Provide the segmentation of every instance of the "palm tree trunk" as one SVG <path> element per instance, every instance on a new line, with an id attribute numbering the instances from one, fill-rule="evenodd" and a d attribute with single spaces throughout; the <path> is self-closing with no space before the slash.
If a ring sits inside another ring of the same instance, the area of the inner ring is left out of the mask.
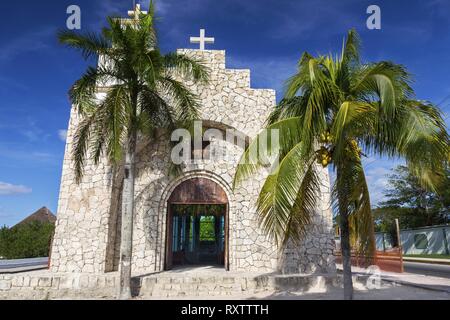
<path id="1" fill-rule="evenodd" d="M 344 300 L 353 300 L 353 284 L 352 280 L 351 259 L 350 235 L 348 215 L 346 212 L 340 214 L 341 228 L 341 246 L 343 269 L 344 295 Z"/>
<path id="2" fill-rule="evenodd" d="M 135 154 L 136 142 L 135 135 L 130 139 L 125 158 L 124 173 L 124 179 L 122 195 L 122 210 L 121 233 L 120 262 L 120 286 L 119 299 L 124 300 L 131 299 L 131 269 L 132 253 L 133 231 L 134 205 L 134 184 Z"/>

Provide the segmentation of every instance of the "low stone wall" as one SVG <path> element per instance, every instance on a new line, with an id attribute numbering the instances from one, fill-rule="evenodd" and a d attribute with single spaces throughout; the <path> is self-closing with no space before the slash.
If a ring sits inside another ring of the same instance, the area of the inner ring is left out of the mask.
<path id="1" fill-rule="evenodd" d="M 340 279 L 335 275 L 326 274 L 296 275 L 262 274 L 258 275 L 245 273 L 228 275 L 183 276 L 181 275 L 147 276 L 139 279 L 135 278 L 133 287 L 136 296 L 144 299 L 149 298 L 171 298 L 220 297 L 226 298 L 232 296 L 247 296 L 265 292 L 269 293 L 285 291 L 291 291 L 299 293 L 305 293 L 321 291 L 326 291 L 330 288 L 340 286 Z"/>
<path id="2" fill-rule="evenodd" d="M 45 273 L 29 273 L 9 275 L 0 275 L 0 299 L 12 300 L 21 299 L 33 299 L 38 300 L 75 298 L 86 299 L 94 299 L 99 298 L 114 299 L 118 282 L 118 273 L 104 274 L 99 275 L 93 274 L 55 274 L 49 272 Z"/>
<path id="3" fill-rule="evenodd" d="M 243 295 L 261 292 L 273 292 L 287 290 L 299 292 L 308 292 L 312 290 L 321 290 L 337 286 L 340 282 L 336 274 L 286 275 L 275 274 L 237 273 L 219 272 L 221 273 L 208 273 L 201 275 L 177 273 L 167 273 L 133 277 L 132 286 L 133 295 L 140 298 L 169 297 L 224 296 Z M 0 275 L 0 300 L 17 300 L 21 299 L 32 300 L 63 299 L 115 299 L 119 284 L 118 273 L 98 274 L 56 274 L 49 272 L 43 273 L 28 273 L 12 275 Z"/>

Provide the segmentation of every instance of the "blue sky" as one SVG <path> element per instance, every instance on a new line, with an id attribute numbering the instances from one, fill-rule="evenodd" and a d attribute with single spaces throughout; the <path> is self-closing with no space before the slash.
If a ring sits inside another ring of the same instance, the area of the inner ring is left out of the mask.
<path id="1" fill-rule="evenodd" d="M 252 72 L 252 86 L 258 88 L 274 88 L 281 98 L 283 81 L 294 72 L 296 63 L 302 52 L 308 50 L 311 54 L 337 52 L 348 29 L 356 28 L 363 39 L 363 56 L 366 61 L 389 60 L 406 65 L 415 78 L 414 88 L 419 98 L 439 104 L 448 115 L 450 107 L 450 0 L 413 1 L 315 0 L 269 0 L 159 0 L 157 4 L 160 18 L 158 27 L 161 47 L 165 51 L 191 47 L 188 36 L 197 36 L 200 28 L 206 28 L 208 36 L 216 37 L 216 44 L 209 48 L 227 50 L 227 66 L 231 68 L 250 68 Z M 0 41 L 0 225 L 12 225 L 44 205 L 56 212 L 64 147 L 64 131 L 67 126 L 70 109 L 66 91 L 87 66 L 79 55 L 58 45 L 55 38 L 55 31 L 65 26 L 67 7 L 72 4 L 80 5 L 82 12 L 82 29 L 96 31 L 103 25 L 105 16 L 109 14 L 125 14 L 132 6 L 133 0 L 80 0 L 38 1 L 24 0 L 19 3 L 1 0 Z M 370 158 L 365 161 L 373 203 L 380 201 L 390 168 L 400 161 Z M 366 8 L 371 4 L 380 5 L 382 15 L 382 30 L 368 30 L 366 26 Z"/>

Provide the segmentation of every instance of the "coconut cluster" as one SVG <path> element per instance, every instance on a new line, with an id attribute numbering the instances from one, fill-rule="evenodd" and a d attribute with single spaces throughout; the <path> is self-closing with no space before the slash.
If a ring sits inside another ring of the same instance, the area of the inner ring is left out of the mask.
<path id="1" fill-rule="evenodd" d="M 332 156 L 329 150 L 324 146 L 322 146 L 317 152 L 317 159 L 318 163 L 322 165 L 323 167 L 327 167 L 332 161 Z"/>
<path id="2" fill-rule="evenodd" d="M 323 146 L 316 152 L 317 154 L 317 162 L 323 166 L 324 168 L 328 166 L 332 161 L 332 154 L 330 145 L 331 145 L 333 141 L 333 137 L 329 131 L 326 131 L 320 135 L 320 142 Z"/>

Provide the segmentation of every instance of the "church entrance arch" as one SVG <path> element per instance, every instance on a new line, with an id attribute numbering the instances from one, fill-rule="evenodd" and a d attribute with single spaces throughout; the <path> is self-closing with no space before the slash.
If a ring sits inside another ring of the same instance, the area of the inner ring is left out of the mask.
<path id="1" fill-rule="evenodd" d="M 220 185 L 210 179 L 197 177 L 184 181 L 175 188 L 170 196 L 167 204 L 166 259 L 165 269 L 169 270 L 177 266 L 202 265 L 221 266 L 228 270 L 229 248 L 228 242 L 229 202 L 227 195 Z"/>

